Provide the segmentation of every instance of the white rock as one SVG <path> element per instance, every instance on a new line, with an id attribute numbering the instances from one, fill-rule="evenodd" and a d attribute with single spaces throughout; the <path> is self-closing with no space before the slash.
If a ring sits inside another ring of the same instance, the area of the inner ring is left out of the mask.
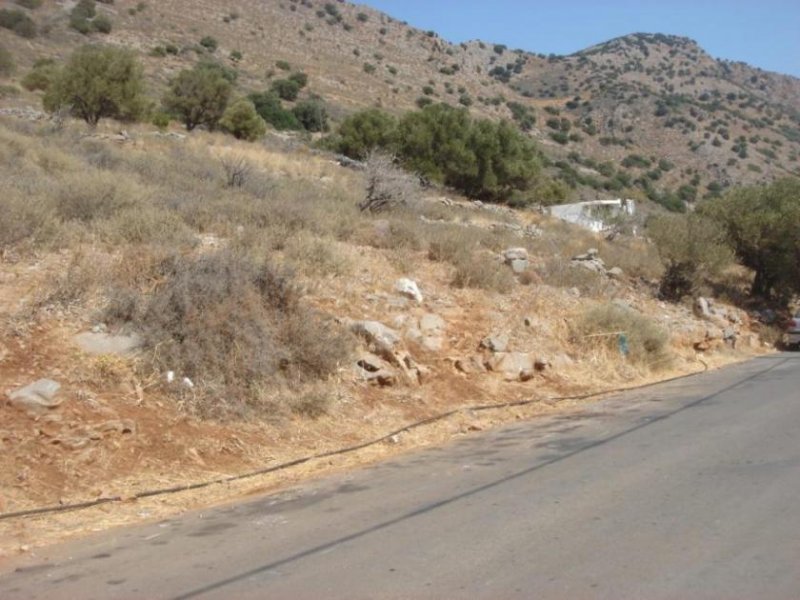
<path id="1" fill-rule="evenodd" d="M 446 323 L 442 317 L 432 313 L 427 313 L 420 318 L 419 324 L 419 328 L 423 333 L 430 334 L 440 332 L 444 330 L 446 326 Z"/>
<path id="2" fill-rule="evenodd" d="M 529 261 L 526 259 L 515 259 L 510 261 L 510 265 L 514 273 L 519 274 L 523 273 L 528 269 L 529 265 Z"/>
<path id="3" fill-rule="evenodd" d="M 502 255 L 505 261 L 510 264 L 513 260 L 523 260 L 527 261 L 529 257 L 527 249 L 523 247 L 516 248 L 509 248 L 503 251 Z"/>
<path id="4" fill-rule="evenodd" d="M 79 348 L 88 354 L 97 355 L 126 355 L 131 353 L 140 348 L 143 342 L 142 338 L 138 334 L 122 335 L 114 335 L 101 331 L 94 331 L 90 332 L 84 332 L 76 335 L 74 339 Z"/>
<path id="5" fill-rule="evenodd" d="M 351 331 L 363 338 L 368 342 L 373 343 L 382 348 L 392 350 L 401 340 L 401 336 L 397 331 L 377 321 L 371 321 L 366 320 L 362 321 L 355 321 L 350 324 Z"/>
<path id="6" fill-rule="evenodd" d="M 8 397 L 13 405 L 32 412 L 44 412 L 60 405 L 64 399 L 57 399 L 56 396 L 61 386 L 58 382 L 50 379 L 40 379 L 24 387 L 18 389 L 10 393 Z"/>
<path id="7" fill-rule="evenodd" d="M 407 278 L 400 278 L 395 284 L 395 290 L 402 295 L 412 299 L 419 303 L 423 302 L 423 296 L 416 282 Z"/>

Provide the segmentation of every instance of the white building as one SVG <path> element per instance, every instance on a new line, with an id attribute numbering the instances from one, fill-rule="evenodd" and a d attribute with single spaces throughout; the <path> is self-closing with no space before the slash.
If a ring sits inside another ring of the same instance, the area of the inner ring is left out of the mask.
<path id="1" fill-rule="evenodd" d="M 597 233 L 605 231 L 621 218 L 632 217 L 635 213 L 635 202 L 630 199 L 615 199 L 611 200 L 599 200 L 551 206 L 549 210 L 551 215 L 564 221 L 578 225 Z"/>

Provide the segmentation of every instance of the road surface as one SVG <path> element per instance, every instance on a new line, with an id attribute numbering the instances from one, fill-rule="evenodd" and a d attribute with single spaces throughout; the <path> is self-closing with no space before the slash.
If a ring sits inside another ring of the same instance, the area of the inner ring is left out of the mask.
<path id="1" fill-rule="evenodd" d="M 0 573 L 0 596 L 3 600 L 119 598 L 218 599 L 556 598 L 561 599 L 800 599 L 800 354 L 777 354 L 711 373 L 590 404 L 577 412 L 471 435 L 446 447 L 424 450 L 350 474 L 315 481 L 287 492 L 148 525 L 120 529 L 49 549 L 35 564 L 22 559 Z"/>

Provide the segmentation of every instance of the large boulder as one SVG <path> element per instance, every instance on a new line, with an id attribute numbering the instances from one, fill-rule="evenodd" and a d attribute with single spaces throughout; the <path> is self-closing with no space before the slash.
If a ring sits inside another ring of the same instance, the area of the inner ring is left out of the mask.
<path id="1" fill-rule="evenodd" d="M 604 261 L 598 256 L 598 249 L 591 248 L 586 253 L 579 255 L 573 257 L 571 261 L 572 266 L 580 267 L 598 273 L 603 274 L 607 273 Z"/>
<path id="2" fill-rule="evenodd" d="M 46 412 L 57 407 L 63 402 L 63 398 L 58 398 L 57 394 L 61 387 L 59 383 L 53 380 L 44 378 L 46 379 L 40 379 L 26 386 L 16 389 L 8 395 L 11 404 L 23 410 L 37 414 Z"/>
<path id="3" fill-rule="evenodd" d="M 352 332 L 366 341 L 368 345 L 375 347 L 375 349 L 381 352 L 393 352 L 395 348 L 401 341 L 401 336 L 397 331 L 377 321 L 364 320 L 352 321 L 348 324 L 349 328 Z"/>
<path id="4" fill-rule="evenodd" d="M 502 256 L 503 261 L 506 265 L 510 266 L 514 273 L 520 274 L 526 271 L 529 267 L 529 257 L 527 249 L 520 247 L 518 248 L 510 248 L 503 251 Z"/>

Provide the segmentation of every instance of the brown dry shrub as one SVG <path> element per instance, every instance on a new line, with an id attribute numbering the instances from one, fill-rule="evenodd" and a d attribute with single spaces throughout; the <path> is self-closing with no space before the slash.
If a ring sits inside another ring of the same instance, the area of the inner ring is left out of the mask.
<path id="1" fill-rule="evenodd" d="M 480 238 L 475 231 L 460 226 L 441 226 L 431 233 L 431 240 L 429 244 L 428 259 L 439 262 L 449 262 L 455 265 L 468 259 L 477 249 L 480 242 Z"/>
<path id="2" fill-rule="evenodd" d="M 589 309 L 579 320 L 575 336 L 580 345 L 587 349 L 602 346 L 608 351 L 619 355 L 619 334 L 622 333 L 626 337 L 629 351 L 628 358 L 632 362 L 655 369 L 666 368 L 670 360 L 669 346 L 669 334 L 653 320 L 634 310 L 611 304 L 602 304 Z"/>
<path id="3" fill-rule="evenodd" d="M 12 188 L 2 188 L 0 194 L 0 256 L 10 249 L 24 243 L 28 243 L 34 246 L 39 246 L 53 241 L 58 238 L 61 231 L 60 222 L 56 216 L 53 204 L 45 199 L 35 196 L 30 196 Z"/>
<path id="4" fill-rule="evenodd" d="M 360 210 L 374 213 L 381 212 L 407 206 L 416 201 L 419 195 L 419 183 L 416 177 L 400 168 L 396 163 L 394 157 L 378 151 L 373 151 L 368 156 L 365 162 L 365 198 L 359 205 Z"/>
<path id="5" fill-rule="evenodd" d="M 133 208 L 126 208 L 95 224 L 96 231 L 101 240 L 111 244 L 146 244 L 179 247 L 189 247 L 196 242 L 196 235 L 175 212 L 149 205 L 144 205 Z"/>
<path id="6" fill-rule="evenodd" d="M 600 256 L 609 268 L 618 267 L 622 269 L 626 275 L 636 278 L 659 279 L 663 273 L 664 269 L 655 246 L 642 239 L 626 239 L 622 240 L 602 243 L 598 247 Z"/>
<path id="7" fill-rule="evenodd" d="M 307 275 L 318 276 L 342 276 L 351 273 L 353 269 L 353 265 L 349 258 L 339 250 L 335 243 L 325 238 L 315 237 L 306 233 L 300 233 L 289 239 L 286 246 L 285 255 L 289 262 Z"/>
<path id="8" fill-rule="evenodd" d="M 502 293 L 507 293 L 511 291 L 515 282 L 514 278 L 509 269 L 492 257 L 481 253 L 459 254 L 455 260 L 455 273 L 450 285 L 459 288 L 473 288 Z"/>
<path id="9" fill-rule="evenodd" d="M 260 390 L 289 381 L 301 382 L 322 380 L 333 374 L 351 351 L 352 339 L 337 326 L 304 306 L 291 275 L 272 266 L 229 251 L 221 251 L 213 254 L 185 257 L 173 256 L 159 265 L 161 282 L 151 294 L 131 290 L 116 294 L 107 311 L 108 318 L 132 324 L 143 335 L 151 368 L 160 374 L 172 369 L 180 377 L 189 377 L 196 385 L 191 394 L 183 393 L 183 401 L 189 411 L 204 416 L 241 415 L 257 407 Z"/>
<path id="10" fill-rule="evenodd" d="M 567 259 L 557 257 L 551 259 L 538 269 L 542 283 L 553 287 L 566 288 L 576 288 L 585 296 L 597 298 L 607 296 L 612 290 L 612 285 L 608 278 L 604 275 L 573 264 Z"/>
<path id="11" fill-rule="evenodd" d="M 81 173 L 72 173 L 64 175 L 58 182 L 56 191 L 54 189 L 56 212 L 63 221 L 73 220 L 86 223 L 96 220 L 112 217 L 122 210 L 134 208 L 141 200 L 141 190 L 127 179 L 113 173 L 102 171 L 89 171 Z"/>

